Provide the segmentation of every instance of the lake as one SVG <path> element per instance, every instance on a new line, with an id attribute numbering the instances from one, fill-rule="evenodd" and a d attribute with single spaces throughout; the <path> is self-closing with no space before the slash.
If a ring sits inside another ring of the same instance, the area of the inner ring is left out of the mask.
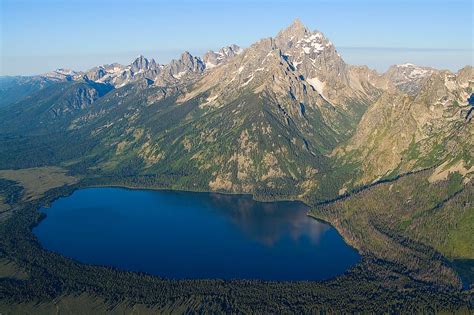
<path id="1" fill-rule="evenodd" d="M 329 225 L 306 216 L 308 207 L 299 202 L 256 202 L 248 195 L 232 195 L 171 191 L 132 190 L 120 188 L 89 188 L 76 191 L 71 195 L 54 201 L 50 207 L 41 209 L 47 216 L 33 231 L 44 248 L 85 263 L 112 266 L 123 270 L 144 272 L 168 278 L 180 279 L 201 278 L 283 280 L 322 280 L 341 274 L 359 261 L 360 257 L 354 249 L 347 245 L 335 229 Z"/>

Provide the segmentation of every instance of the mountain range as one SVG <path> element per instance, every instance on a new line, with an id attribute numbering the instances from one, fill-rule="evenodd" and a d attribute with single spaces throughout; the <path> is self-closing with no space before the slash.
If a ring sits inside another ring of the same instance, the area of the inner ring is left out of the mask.
<path id="1" fill-rule="evenodd" d="M 251 194 L 258 200 L 301 200 L 310 207 L 309 215 L 330 222 L 351 246 L 355 247 L 363 258 L 360 264 L 336 279 L 322 284 L 330 293 L 333 304 L 358 304 L 351 311 L 364 312 L 362 304 L 376 301 L 396 312 L 403 300 L 406 312 L 424 312 L 415 305 L 423 302 L 435 314 L 439 305 L 473 305 L 474 261 L 474 206 L 472 200 L 474 193 L 474 67 L 468 65 L 456 72 L 406 63 L 392 66 L 384 73 L 345 62 L 334 45 L 322 32 L 309 30 L 298 19 L 274 36 L 262 39 L 246 48 L 230 45 L 198 57 L 186 52 L 166 65 L 140 55 L 128 65 L 117 64 L 103 65 L 84 71 L 61 69 L 35 76 L 0 77 L 0 168 L 3 174 L 20 174 L 12 179 L 33 186 L 29 181 L 47 183 L 48 192 L 35 188 L 46 203 L 77 188 L 95 186 L 112 186 Z M 5 240 L 2 252 L 13 256 L 30 252 L 19 248 L 40 248 L 32 235 L 30 247 L 20 247 L 9 238 L 23 236 L 42 216 L 33 211 L 44 204 L 21 200 L 11 229 L 0 229 Z M 17 199 L 13 182 L 3 180 L 3 200 Z M 54 266 L 33 251 L 31 267 Z M 67 278 L 75 288 L 78 281 L 70 275 L 82 274 L 74 270 L 50 285 L 55 288 Z M 294 304 L 304 297 L 312 304 L 319 298 L 296 289 Z M 51 272 L 41 269 L 47 280 Z M 280 283 L 276 283 L 275 292 L 281 292 Z M 158 292 L 157 286 L 143 287 Z M 248 296 L 254 304 L 254 290 Z M 233 300 L 235 291 L 228 289 Z M 244 281 L 243 286 L 254 289 Z"/>
<path id="2" fill-rule="evenodd" d="M 312 196 L 317 199 L 325 199 L 383 178 L 431 167 L 445 167 L 441 171 L 460 170 L 468 181 L 474 172 L 472 126 L 461 113 L 469 109 L 467 100 L 474 86 L 473 67 L 467 66 L 456 73 L 408 64 L 396 65 L 381 75 L 365 66 L 353 66 L 345 63 L 332 42 L 319 31 L 311 31 L 297 19 L 273 38 L 265 38 L 244 49 L 232 44 L 216 52 L 210 51 L 201 58 L 186 52 L 165 66 L 139 55 L 129 66 L 114 64 L 99 66 L 83 72 L 61 69 L 39 76 L 2 78 L 0 130 L 3 142 L 20 137 L 14 147 L 16 159 L 2 159 L 2 168 L 64 163 L 74 168 L 75 164 L 104 173 L 155 174 L 172 173 L 194 178 L 187 186 L 223 191 L 242 192 L 270 191 L 278 195 Z M 31 146 L 38 138 L 46 150 L 29 157 Z M 85 160 L 75 162 L 76 148 L 87 148 Z M 8 155 L 11 151 L 9 146 L 2 146 L 1 152 Z"/>

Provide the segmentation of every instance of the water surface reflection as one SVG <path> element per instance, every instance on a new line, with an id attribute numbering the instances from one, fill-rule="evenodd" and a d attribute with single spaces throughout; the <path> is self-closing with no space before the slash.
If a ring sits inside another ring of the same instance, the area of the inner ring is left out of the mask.
<path id="1" fill-rule="evenodd" d="M 229 195 L 209 193 L 210 209 L 215 210 L 217 214 L 224 216 L 233 223 L 238 226 L 245 236 L 268 246 L 272 246 L 276 242 L 289 234 L 294 241 L 306 236 L 313 244 L 318 244 L 321 234 L 329 229 L 328 225 L 313 219 L 307 216 L 309 208 L 300 202 L 256 202 L 249 196 L 241 196 L 236 200 L 235 196 Z"/>
<path id="2" fill-rule="evenodd" d="M 145 272 L 171 278 L 241 278 L 279 280 L 312 280 L 329 278 L 342 273 L 359 260 L 359 254 L 346 244 L 334 228 L 307 216 L 307 206 L 298 202 L 279 202 L 265 203 L 253 201 L 251 196 L 165 191 L 130 190 L 117 188 L 93 188 L 76 191 L 70 196 L 56 200 L 50 208 L 42 209 L 48 216 L 33 230 L 45 248 L 86 263 L 108 265 L 128 270 Z"/>

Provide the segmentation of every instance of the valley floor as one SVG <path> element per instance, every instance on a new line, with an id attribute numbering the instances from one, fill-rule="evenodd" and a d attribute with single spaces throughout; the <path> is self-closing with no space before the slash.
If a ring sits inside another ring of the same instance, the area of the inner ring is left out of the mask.
<path id="1" fill-rule="evenodd" d="M 38 209 L 59 197 L 70 194 L 78 188 L 107 185 L 135 187 L 185 189 L 186 187 L 171 186 L 157 179 L 151 182 L 138 178 L 81 178 L 67 175 L 66 170 L 48 167 L 13 171 L 0 171 L 0 187 L 2 218 L 0 225 L 0 312 L 8 314 L 27 313 L 141 313 L 158 312 L 243 313 L 383 312 L 426 313 L 450 312 L 468 314 L 474 308 L 474 288 L 472 284 L 474 255 L 472 234 L 473 184 L 462 184 L 462 179 L 455 174 L 435 185 L 423 184 L 430 171 L 424 171 L 374 185 L 355 193 L 324 204 L 314 205 L 310 215 L 323 219 L 335 226 L 348 243 L 357 248 L 363 256 L 362 261 L 342 275 L 330 280 L 318 282 L 295 282 L 196 280 L 168 280 L 144 274 L 120 271 L 110 268 L 86 265 L 44 250 L 30 230 L 44 218 Z M 267 196 L 254 196 L 259 199 L 272 199 Z"/>

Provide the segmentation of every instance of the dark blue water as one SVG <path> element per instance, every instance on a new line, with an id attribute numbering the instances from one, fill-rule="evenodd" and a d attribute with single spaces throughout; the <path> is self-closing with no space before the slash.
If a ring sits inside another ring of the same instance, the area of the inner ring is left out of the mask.
<path id="1" fill-rule="evenodd" d="M 265 203 L 253 201 L 250 196 L 166 191 L 132 190 L 117 188 L 93 188 L 76 191 L 69 197 L 57 199 L 51 207 L 40 209 L 48 216 L 33 231 L 45 248 L 85 263 L 114 266 L 124 270 L 139 271 L 170 278 L 215 278 L 232 279 L 237 278 L 275 280 L 317 280 L 330 278 L 342 273 L 359 260 L 357 252 L 346 244 L 334 228 L 307 216 L 308 207 L 298 202 L 281 202 Z"/>

